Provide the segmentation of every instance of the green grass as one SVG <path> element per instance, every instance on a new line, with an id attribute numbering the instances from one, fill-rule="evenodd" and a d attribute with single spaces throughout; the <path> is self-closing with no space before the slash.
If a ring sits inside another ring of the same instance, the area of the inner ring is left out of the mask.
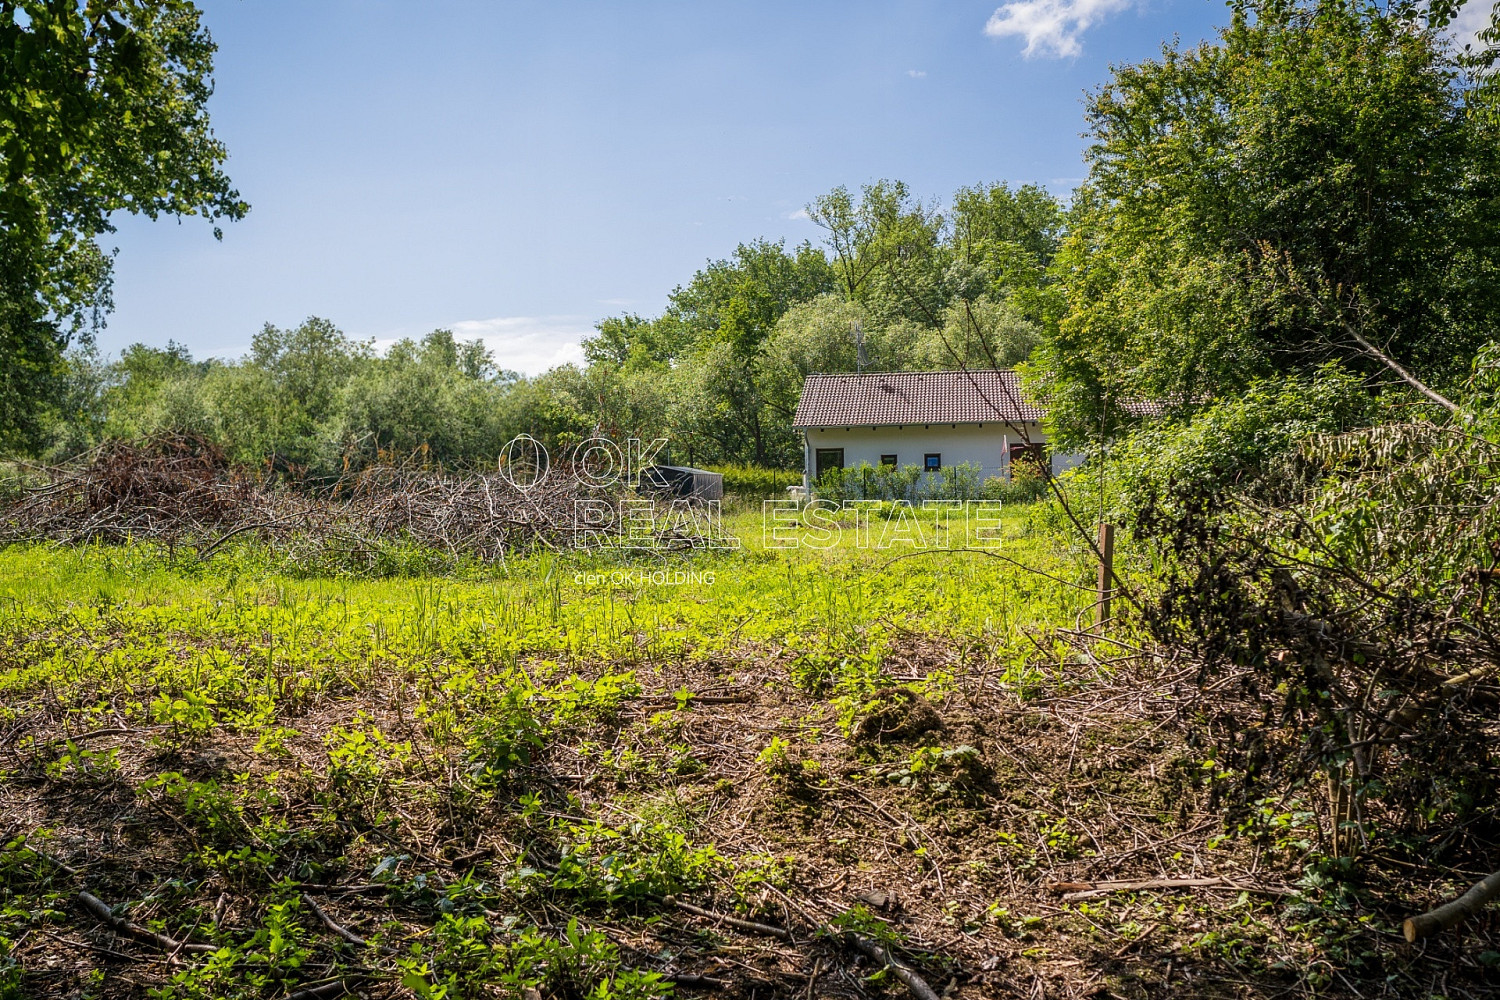
<path id="1" fill-rule="evenodd" d="M 282 996 L 332 978 L 393 997 L 542 996 L 625 1000 L 673 995 L 669 972 L 739 975 L 716 958 L 728 932 L 670 909 L 665 896 L 777 925 L 789 919 L 780 894 L 898 949 L 937 982 L 959 955 L 967 967 L 1003 952 L 1024 986 L 1061 955 L 1114 962 L 1128 940 L 1147 939 L 1111 987 L 1131 999 L 1148 996 L 1165 978 L 1150 949 L 1170 946 L 1175 961 L 1250 975 L 1354 946 L 1371 917 L 1325 902 L 1280 922 L 1274 900 L 1103 898 L 1061 908 L 1043 886 L 1087 873 L 1100 855 L 1132 858 L 1127 875 L 1183 870 L 1200 853 L 1216 865 L 1291 864 L 1309 837 L 1301 805 L 1289 798 L 1235 831 L 1214 826 L 1192 714 L 1150 712 L 1128 669 L 1102 667 L 1056 634 L 1090 613 L 1094 570 L 1085 552 L 1037 507 L 1014 506 L 1001 517 L 999 560 L 980 555 L 859 547 L 847 514 L 839 544 L 827 549 L 767 547 L 759 509 L 741 507 L 724 525 L 740 547 L 675 553 L 544 552 L 427 575 L 414 568 L 448 563 L 432 553 L 385 565 L 406 575 L 318 575 L 291 554 L 246 541 L 205 562 L 155 546 L 0 548 L 0 792 L 7 798 L 7 839 L 0 842 L 0 995 L 181 998 Z M 139 939 L 96 938 L 140 959 L 128 981 L 96 954 L 65 942 L 106 932 L 75 905 L 81 888 L 176 940 L 214 946 L 171 966 Z M 903 914 L 868 911 L 854 894 L 870 887 L 921 886 Z M 850 953 L 796 919 L 814 962 L 842 968 Z M 1176 833 L 1165 859 L 1138 851 L 1139 824 Z M 779 944 L 748 952 L 761 966 L 744 985 L 780 975 Z M 363 948 L 327 931 L 317 905 L 373 944 Z M 942 728 L 918 726 L 924 704 Z"/>
<path id="2" fill-rule="evenodd" d="M 0 627 L 14 638 L 65 623 L 72 643 L 85 644 L 100 629 L 160 635 L 171 645 L 204 641 L 257 656 L 310 657 L 355 668 L 375 651 L 402 660 L 437 655 L 454 662 L 514 663 L 527 655 L 633 663 L 719 655 L 748 647 L 799 646 L 832 636 L 868 642 L 904 630 L 985 641 L 997 657 L 1032 657 L 1036 649 L 1017 631 L 1070 623 L 1090 605 L 1090 594 L 981 556 L 937 553 L 890 561 L 908 549 L 858 549 L 848 537 L 834 550 L 766 550 L 757 512 L 731 517 L 726 526 L 744 543 L 742 549 L 655 558 L 601 553 L 546 553 L 512 559 L 505 567 L 458 576 L 381 579 L 305 577 L 281 569 L 259 549 L 247 546 L 204 564 L 170 562 L 166 551 L 143 547 L 65 548 L 15 546 L 0 551 Z M 1086 585 L 1087 565 L 1029 527 L 1023 513 L 1008 518 L 1003 554 Z M 37 665 L 0 671 L 0 689 L 15 691 L 40 678 Z"/>
<path id="3" fill-rule="evenodd" d="M 707 775 L 682 729 L 695 685 L 763 685 L 773 699 L 795 687 L 827 726 L 848 729 L 895 682 L 936 697 L 953 687 L 953 661 L 934 659 L 898 679 L 887 659 L 909 643 L 941 641 L 1024 697 L 1071 654 L 1047 633 L 1088 611 L 1092 575 L 1085 558 L 1018 509 L 1004 516 L 1001 553 L 1079 585 L 1075 588 L 986 556 L 859 548 L 849 531 L 833 549 L 767 549 L 758 509 L 733 514 L 725 525 L 740 547 L 663 555 L 604 552 L 534 553 L 497 566 L 462 565 L 444 576 L 318 576 L 253 542 L 231 547 L 205 563 L 150 545 L 107 547 L 12 546 L 0 551 L 0 727 L 17 734 L 15 766 L 0 779 L 38 810 L 26 839 L 0 845 L 0 957 L 58 915 L 80 883 L 167 933 L 223 947 L 173 974 L 162 997 L 258 995 L 308 982 L 303 965 L 330 952 L 296 885 L 392 879 L 385 910 L 363 933 L 398 948 L 382 974 L 420 996 L 468 995 L 482 983 L 549 983 L 559 995 L 656 996 L 670 991 L 596 932 L 493 922 L 496 910 L 544 904 L 583 914 L 728 886 L 731 906 L 743 907 L 776 861 L 761 854 L 722 855 L 674 790 L 684 780 L 726 796 L 735 784 Z M 71 876 L 33 852 L 52 838 L 101 838 L 92 810 L 72 816 L 56 804 L 105 798 L 138 845 Z M 454 857 L 481 839 L 515 846 L 486 884 L 443 875 L 411 843 Z M 641 791 L 587 804 L 541 776 L 560 761 Z M 964 774 L 940 752 L 903 764 L 930 788 L 958 787 Z M 117 876 L 130 867 L 160 874 L 148 890 Z M 234 900 L 222 931 L 211 918 L 216 897 Z M 547 870 L 530 865 L 531 851 L 556 859 Z M 630 736 L 622 741 L 620 714 L 631 705 Z M 652 572 L 686 583 L 651 582 Z M 803 767 L 810 787 L 824 777 Z"/>

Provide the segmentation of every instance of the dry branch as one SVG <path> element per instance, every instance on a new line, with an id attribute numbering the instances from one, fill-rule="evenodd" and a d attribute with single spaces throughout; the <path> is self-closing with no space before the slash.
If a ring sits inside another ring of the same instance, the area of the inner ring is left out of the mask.
<path id="1" fill-rule="evenodd" d="M 303 901 L 329 930 L 346 941 L 360 948 L 368 948 L 373 947 L 385 954 L 392 954 L 394 950 L 382 945 L 374 945 L 359 935 L 333 920 L 313 899 L 310 895 L 303 893 L 301 897 Z"/>
<path id="2" fill-rule="evenodd" d="M 852 931 L 840 930 L 828 924 L 818 924 L 818 930 L 831 937 L 840 938 L 886 968 L 905 985 L 917 1000 L 940 1000 L 939 996 L 918 973 L 874 940 Z M 781 928 L 718 914 L 682 901 L 672 896 L 666 896 L 663 901 L 686 912 L 723 923 L 748 933 L 773 937 L 786 941 L 792 941 L 792 933 Z"/>
<path id="3" fill-rule="evenodd" d="M 622 489 L 588 486 L 565 467 L 554 468 L 547 479 L 523 490 L 502 475 L 450 471 L 417 462 L 372 466 L 322 490 L 229 463 L 213 443 L 190 435 L 166 435 L 138 443 L 112 442 L 70 464 L 37 470 L 47 478 L 47 486 L 23 492 L 0 507 L 0 543 L 43 540 L 70 544 L 150 541 L 193 548 L 202 562 L 242 535 L 296 545 L 315 558 L 332 556 L 373 563 L 383 542 L 407 541 L 456 556 L 499 562 L 508 552 L 614 542 L 622 535 Z M 701 547 L 708 539 L 665 529 L 649 540 L 632 538 L 631 543 L 665 551 Z M 580 524 L 577 517 L 580 501 L 602 516 L 600 524 Z"/>
<path id="4" fill-rule="evenodd" d="M 109 905 L 87 891 L 81 891 L 78 895 L 79 902 L 98 920 L 119 934 L 132 936 L 151 943 L 171 954 L 175 954 L 184 951 L 202 953 L 210 953 L 219 949 L 215 945 L 180 942 L 170 936 L 153 931 L 144 926 L 115 915 Z"/>
<path id="5" fill-rule="evenodd" d="M 1460 897 L 1423 914 L 1406 919 L 1403 924 L 1403 934 L 1408 942 L 1414 942 L 1444 931 L 1473 916 L 1489 902 L 1500 895 L 1500 872 L 1496 872 L 1479 881 Z"/>
<path id="6" fill-rule="evenodd" d="M 675 985 L 708 990 L 723 990 L 727 989 L 732 985 L 728 980 L 696 974 L 680 973 L 667 973 L 663 978 Z"/>
<path id="7" fill-rule="evenodd" d="M 1156 879 L 1120 881 L 1106 881 L 1091 883 L 1059 883 L 1053 890 L 1061 889 L 1063 901 L 1077 901 L 1114 893 L 1155 889 L 1209 887 L 1229 884 L 1226 879 L 1219 877 Z"/>
<path id="8" fill-rule="evenodd" d="M 344 981 L 336 981 L 302 989 L 289 994 L 286 1000 L 331 1000 L 348 995 L 352 992 Z"/>
<path id="9" fill-rule="evenodd" d="M 666 896 L 664 902 L 686 912 L 722 923 L 748 933 L 773 937 L 787 941 L 793 940 L 791 932 L 781 928 L 729 916 L 717 914 L 678 899 L 673 896 Z"/>
<path id="10" fill-rule="evenodd" d="M 853 932 L 846 932 L 845 937 L 854 947 L 889 969 L 909 990 L 919 1000 L 940 1000 L 939 996 L 914 970 L 873 940 Z"/>

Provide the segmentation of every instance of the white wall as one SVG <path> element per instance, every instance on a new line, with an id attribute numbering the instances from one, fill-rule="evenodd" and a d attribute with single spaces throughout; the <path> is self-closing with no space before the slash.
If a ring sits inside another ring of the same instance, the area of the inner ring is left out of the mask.
<path id="1" fill-rule="evenodd" d="M 854 468 L 863 463 L 879 467 L 881 454 L 896 454 L 899 466 L 923 465 L 925 453 L 940 453 L 943 466 L 971 463 L 980 467 L 983 479 L 1008 475 L 1009 444 L 1025 442 L 1012 428 L 1003 423 L 925 425 L 808 429 L 805 476 L 810 480 L 815 474 L 815 451 L 824 448 L 843 448 L 845 468 Z M 1051 461 L 1053 471 L 1058 472 L 1077 464 L 1079 457 L 1074 455 L 1053 455 Z M 1027 423 L 1024 428 L 1031 443 L 1045 443 L 1046 435 L 1037 423 Z"/>

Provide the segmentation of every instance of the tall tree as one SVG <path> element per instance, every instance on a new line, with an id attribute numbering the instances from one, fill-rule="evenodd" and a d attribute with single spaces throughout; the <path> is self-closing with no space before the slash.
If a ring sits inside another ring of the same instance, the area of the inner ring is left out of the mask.
<path id="1" fill-rule="evenodd" d="M 227 151 L 210 130 L 207 108 L 215 46 L 190 0 L 7 0 L 0 2 L 0 448 L 33 448 L 44 425 L 39 414 L 59 375 L 61 354 L 71 337 L 100 323 L 110 307 L 110 256 L 99 244 L 99 236 L 112 231 L 111 215 L 121 210 L 156 218 L 162 215 L 238 219 L 249 209 L 221 169 Z"/>
<path id="2" fill-rule="evenodd" d="M 713 414 L 711 438 L 719 460 L 750 461 L 761 465 L 776 460 L 786 448 L 787 431 L 768 410 L 758 379 L 766 345 L 782 316 L 794 305 L 835 289 L 834 273 L 823 253 L 806 242 L 789 252 L 782 243 L 762 240 L 738 246 L 732 258 L 711 262 L 688 283 L 673 292 L 667 314 L 660 322 L 680 324 L 694 346 L 687 366 L 701 368 L 701 377 L 688 375 L 682 384 L 697 387 L 692 393 Z"/>
<path id="3" fill-rule="evenodd" d="M 878 322 L 900 319 L 932 323 L 948 298 L 943 275 L 951 256 L 943 241 L 947 223 L 941 213 L 914 197 L 904 182 L 883 180 L 863 187 L 857 200 L 843 185 L 818 198 L 806 208 L 810 218 L 827 232 L 826 242 L 831 252 L 840 289 L 849 300 L 863 303 Z"/>
<path id="4" fill-rule="evenodd" d="M 1063 232 L 1064 210 L 1060 202 L 1042 187 L 1032 184 L 1023 185 L 1013 190 L 1004 182 L 960 188 L 954 195 L 951 215 L 953 244 L 962 259 L 977 260 L 997 244 L 1014 244 L 1044 266 L 1049 263 L 1056 250 Z"/>
<path id="5" fill-rule="evenodd" d="M 1052 270 L 1066 293 L 1068 307 L 1035 360 L 1034 370 L 1067 432 L 1095 436 L 1129 397 L 1147 396 L 1191 406 L 1240 390 L 1256 377 L 1309 370 L 1334 358 L 1377 378 L 1394 377 L 1388 359 L 1437 382 L 1456 377 L 1500 319 L 1500 202 L 1494 125 L 1472 112 L 1472 84 L 1444 32 L 1452 5 L 1364 0 L 1236 0 L 1230 24 L 1216 41 L 1185 49 L 1168 46 L 1160 59 L 1121 68 L 1089 101 L 1091 181 L 1075 202 L 1068 235 Z"/>

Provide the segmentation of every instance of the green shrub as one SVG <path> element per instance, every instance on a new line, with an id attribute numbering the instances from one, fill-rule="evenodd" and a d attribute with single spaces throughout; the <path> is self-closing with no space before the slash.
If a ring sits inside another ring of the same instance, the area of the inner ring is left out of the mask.
<path id="1" fill-rule="evenodd" d="M 1148 508 L 1155 517 L 1176 517 L 1213 509 L 1230 493 L 1267 500 L 1273 483 L 1278 491 L 1289 484 L 1283 476 L 1274 475 L 1303 442 L 1322 434 L 1334 434 L 1369 425 L 1378 415 L 1379 404 L 1358 377 L 1329 364 L 1314 377 L 1256 383 L 1239 396 L 1216 403 L 1185 423 L 1161 422 L 1142 428 L 1106 453 L 1106 461 L 1075 472 L 1076 491 L 1081 501 L 1097 503 L 1100 475 L 1105 478 L 1105 495 L 1114 497 L 1114 509 L 1104 511 L 1111 521 L 1136 522 Z"/>
<path id="2" fill-rule="evenodd" d="M 569 920 L 561 937 L 549 937 L 536 928 L 527 928 L 502 951 L 508 968 L 501 981 L 519 989 L 545 987 L 562 996 L 586 996 L 591 1000 L 654 1000 L 673 996 L 674 985 L 658 972 L 624 968 L 617 946 L 599 930 L 583 930 L 575 916 Z"/>
<path id="3" fill-rule="evenodd" d="M 981 499 L 985 493 L 981 467 L 971 462 L 942 467 L 935 475 L 927 473 L 918 465 L 873 467 L 866 462 L 852 468 L 826 470 L 813 486 L 817 498 L 840 502 L 858 500 L 907 501 L 915 504 L 927 500 L 952 500 L 963 501 Z"/>
<path id="4" fill-rule="evenodd" d="M 557 869 L 545 882 L 553 891 L 561 891 L 581 902 L 611 905 L 701 889 L 726 866 L 713 846 L 694 847 L 682 832 L 667 824 L 635 822 L 618 828 L 592 822 L 569 824 Z"/>
<path id="5" fill-rule="evenodd" d="M 802 475 L 799 471 L 763 468 L 744 464 L 708 466 L 709 470 L 722 475 L 724 495 L 742 499 L 757 500 L 786 498 L 788 487 L 802 484 Z"/>
<path id="6" fill-rule="evenodd" d="M 1032 462 L 1012 462 L 1009 477 L 993 477 L 984 482 L 982 491 L 983 499 L 1000 501 L 1004 503 L 1031 503 L 1049 495 L 1050 491 L 1045 473 Z"/>
<path id="7" fill-rule="evenodd" d="M 1344 857 L 1381 825 L 1410 834 L 1438 822 L 1460 822 L 1500 788 L 1500 765 L 1487 732 L 1494 712 L 1471 688 L 1448 682 L 1491 663 L 1469 639 L 1490 629 L 1483 601 L 1474 600 L 1477 575 L 1494 560 L 1500 521 L 1492 471 L 1500 461 L 1500 446 L 1470 429 L 1482 424 L 1487 381 L 1500 364 L 1485 354 L 1477 365 L 1472 399 L 1453 416 L 1398 390 L 1374 396 L 1365 380 L 1330 365 L 1313 375 L 1255 384 L 1241 396 L 1215 403 L 1184 423 L 1161 424 L 1131 436 L 1112 451 L 1113 506 L 1139 543 L 1156 550 L 1150 590 L 1135 606 L 1148 637 L 1198 666 L 1201 684 L 1234 676 L 1268 722 L 1253 734 L 1229 730 L 1213 746 L 1222 774 L 1211 790 L 1245 808 L 1266 795 L 1265 776 L 1309 782 L 1326 778 L 1332 790 L 1325 825 L 1334 856 Z"/>

